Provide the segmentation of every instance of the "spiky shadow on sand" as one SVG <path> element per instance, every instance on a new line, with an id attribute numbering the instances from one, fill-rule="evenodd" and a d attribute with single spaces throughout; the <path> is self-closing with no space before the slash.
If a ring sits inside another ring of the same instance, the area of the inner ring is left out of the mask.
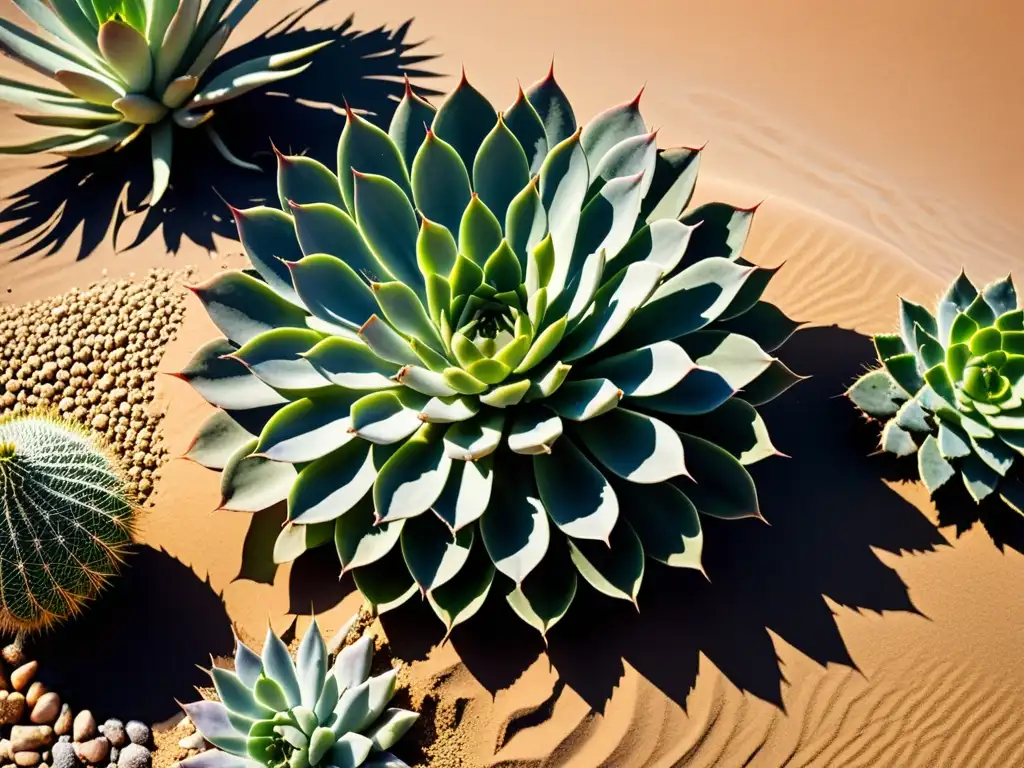
<path id="1" fill-rule="evenodd" d="M 932 498 L 937 512 L 937 525 L 941 528 L 953 528 L 951 532 L 957 539 L 980 523 L 997 549 L 1004 553 L 1007 547 L 1024 554 L 1024 517 L 1008 506 L 995 494 L 979 504 L 972 498 L 958 475 L 941 487 Z M 879 452 L 871 457 L 880 476 L 888 480 L 899 482 L 920 482 L 916 456 L 898 458 L 888 453 Z M 869 421 L 868 426 L 876 437 L 880 434 L 882 423 L 877 421 Z M 1020 476 L 1024 478 L 1024 469 L 1018 469 Z"/>
<path id="2" fill-rule="evenodd" d="M 219 106 L 213 124 L 237 157 L 264 167 L 263 174 L 229 165 L 213 148 L 203 131 L 176 130 L 171 188 L 158 207 L 145 207 L 152 180 L 149 140 L 134 141 L 119 153 L 52 163 L 43 167 L 51 173 L 12 195 L 0 214 L 0 244 L 16 247 L 16 259 L 57 253 L 80 228 L 82 236 L 77 258 L 86 258 L 109 236 L 120 250 L 131 249 L 155 234 L 161 235 L 168 252 L 177 252 L 185 238 L 210 251 L 214 251 L 214 235 L 237 240 L 235 226 L 224 201 L 241 208 L 266 202 L 277 206 L 275 168 L 271 140 L 284 152 L 309 155 L 334 168 L 337 142 L 345 121 L 342 106 L 346 98 L 353 108 L 386 125 L 403 92 L 405 76 L 417 82 L 418 93 L 434 95 L 421 81 L 436 76 L 424 67 L 434 56 L 417 53 L 421 43 L 409 41 L 412 19 L 394 28 L 380 27 L 366 31 L 357 30 L 352 15 L 334 27 L 307 29 L 300 27 L 312 12 L 339 4 L 340 0 L 313 0 L 307 7 L 289 14 L 262 35 L 225 54 L 211 69 L 211 77 L 247 59 L 333 40 L 313 58 L 310 69 L 266 91 L 255 91 Z"/>
<path id="3" fill-rule="evenodd" d="M 40 660 L 39 678 L 76 711 L 89 708 L 100 722 L 109 717 L 157 722 L 173 716 L 178 711 L 174 700 L 188 701 L 195 699 L 195 685 L 209 685 L 209 677 L 196 666 L 208 667 L 210 656 L 233 654 L 234 638 L 230 621 L 220 596 L 188 567 L 164 551 L 141 545 L 129 557 L 123 572 L 80 617 L 47 634 L 26 641 L 26 653 Z"/>
<path id="4" fill-rule="evenodd" d="M 710 581 L 694 571 L 679 572 L 649 561 L 639 599 L 640 613 L 629 603 L 603 598 L 583 583 L 567 618 L 550 632 L 548 656 L 561 678 L 596 710 L 603 710 L 627 662 L 684 708 L 697 679 L 700 654 L 706 655 L 738 688 L 781 707 L 784 677 L 769 630 L 820 664 L 836 663 L 856 667 L 825 598 L 854 610 L 917 612 L 899 574 L 881 561 L 872 548 L 899 554 L 932 551 L 946 541 L 924 515 L 883 484 L 868 458 L 874 439 L 845 399 L 837 396 L 872 357 L 871 341 L 853 332 L 831 326 L 798 332 L 780 352 L 789 367 L 812 377 L 762 409 L 778 449 L 796 458 L 766 460 L 753 467 L 763 512 L 770 525 L 755 520 L 725 521 L 703 518 L 705 533 L 704 562 Z M 499 595 L 492 594 L 482 614 L 456 629 L 451 639 L 464 662 L 488 690 L 495 692 L 512 684 L 544 649 L 538 635 L 515 619 Z M 396 656 L 409 659 L 423 658 L 441 635 L 430 609 L 414 602 L 382 618 Z"/>

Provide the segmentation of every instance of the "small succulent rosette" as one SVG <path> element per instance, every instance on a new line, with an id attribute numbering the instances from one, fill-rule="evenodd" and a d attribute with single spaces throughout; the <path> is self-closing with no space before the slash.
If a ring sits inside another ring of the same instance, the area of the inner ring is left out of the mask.
<path id="1" fill-rule="evenodd" d="M 465 78 L 437 109 L 408 89 L 386 132 L 351 111 L 340 139 L 338 174 L 309 157 L 279 157 L 280 209 L 265 206 L 234 212 L 252 270 L 222 273 L 194 290 L 224 337 L 204 345 L 180 375 L 220 411 L 204 424 L 188 456 L 222 472 L 223 510 L 254 511 L 287 500 L 288 522 L 276 544 L 275 560 L 286 563 L 314 546 L 331 543 L 364 597 L 380 612 L 422 594 L 448 630 L 475 614 L 495 584 L 519 617 L 544 634 L 566 614 L 581 579 L 609 597 L 636 602 L 648 557 L 671 567 L 700 570 L 703 540 L 699 513 L 729 519 L 761 516 L 749 465 L 777 454 L 757 409 L 800 379 L 772 354 L 798 326 L 761 296 L 776 270 L 756 267 L 740 256 L 755 211 L 713 202 L 689 210 L 700 150 L 660 147 L 640 113 L 639 98 L 608 109 L 580 127 L 562 89 L 550 73 L 500 113 Z"/>
<path id="2" fill-rule="evenodd" d="M 880 442 L 883 450 L 905 458 L 916 453 L 921 480 L 932 494 L 958 474 L 976 503 L 995 496 L 1024 515 L 1024 363 L 1024 314 L 1011 278 L 995 281 L 979 291 L 962 272 L 939 302 L 934 315 L 922 306 L 901 298 L 899 333 L 875 335 L 874 342 L 882 367 L 864 375 L 847 391 L 850 398 L 867 415 L 885 422 Z"/>
<path id="3" fill-rule="evenodd" d="M 49 152 L 77 158 L 119 149 L 150 128 L 153 166 L 152 205 L 160 200 L 168 187 L 171 169 L 174 126 L 189 130 L 203 125 L 215 147 L 230 163 L 260 171 L 259 167 L 236 158 L 208 122 L 217 105 L 251 91 L 303 72 L 310 64 L 298 64 L 328 43 L 252 59 L 211 77 L 207 73 L 224 48 L 232 31 L 256 5 L 256 0 L 242 0 L 233 6 L 230 0 L 185 0 L 13 0 L 13 4 L 38 26 L 38 34 L 0 18 L 0 51 L 56 82 L 61 90 L 0 78 L 0 99 L 27 110 L 19 119 L 53 130 L 28 144 L 0 146 L 0 154 L 25 154 Z"/>
<path id="4" fill-rule="evenodd" d="M 408 768 L 405 763 L 388 751 L 412 726 L 420 715 L 403 709 L 386 707 L 396 691 L 397 667 L 377 676 L 370 675 L 374 641 L 368 634 L 337 652 L 334 661 L 314 618 L 300 645 L 295 663 L 281 639 L 269 628 L 263 651 L 259 656 L 238 640 L 234 671 L 213 667 L 210 673 L 220 701 L 200 700 L 183 708 L 204 738 L 216 748 L 182 761 L 183 768 L 358 768 Z M 344 641 L 355 621 L 355 617 L 336 634 L 336 644 Z"/>
<path id="5" fill-rule="evenodd" d="M 26 632 L 42 629 L 77 614 L 117 572 L 132 540 L 137 510 L 127 477 L 117 460 L 90 430 L 50 413 L 29 413 L 0 416 L 0 508 L 3 518 L 0 535 L 0 630 Z"/>

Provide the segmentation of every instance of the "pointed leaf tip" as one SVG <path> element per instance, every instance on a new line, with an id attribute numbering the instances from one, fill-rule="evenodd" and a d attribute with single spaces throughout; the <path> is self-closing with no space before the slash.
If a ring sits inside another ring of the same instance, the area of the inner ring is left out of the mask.
<path id="1" fill-rule="evenodd" d="M 642 97 L 645 91 L 647 83 L 645 82 L 641 87 L 639 91 L 633 99 L 629 103 L 628 101 L 628 106 L 635 108 L 638 108 Z"/>

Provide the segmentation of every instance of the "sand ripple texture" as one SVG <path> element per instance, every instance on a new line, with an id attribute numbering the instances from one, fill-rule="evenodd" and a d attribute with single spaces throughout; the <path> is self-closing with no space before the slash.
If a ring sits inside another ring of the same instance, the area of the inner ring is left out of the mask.
<path id="1" fill-rule="evenodd" d="M 884 682 L 871 682 L 852 668 L 819 673 L 813 681 L 804 681 L 786 712 L 737 694 L 722 677 L 717 676 L 709 694 L 691 703 L 689 717 L 669 706 L 649 702 L 654 695 L 639 679 L 627 695 L 649 703 L 634 710 L 634 718 L 610 723 L 610 716 L 585 715 L 545 758 L 526 758 L 524 753 L 537 753 L 536 740 L 524 734 L 508 744 L 489 765 L 504 768 L 571 766 L 575 768 L 634 766 L 704 768 L 740 767 L 842 768 L 960 768 L 1005 768 L 1024 765 L 1024 728 L 1016 714 L 1024 699 L 1010 681 L 988 678 L 962 662 L 938 662 L 923 655 L 895 658 L 876 673 Z"/>
<path id="2" fill-rule="evenodd" d="M 709 167 L 724 175 L 743 179 L 765 192 L 806 202 L 824 215 L 842 221 L 866 235 L 891 245 L 899 257 L 944 280 L 965 265 L 984 274 L 985 280 L 1019 267 L 1024 260 L 1019 245 L 1024 229 L 1020 215 L 1007 215 L 985 201 L 960 201 L 893 179 L 885 168 L 872 162 L 873 158 L 857 158 L 841 155 L 790 128 L 783 119 L 720 92 L 693 91 L 685 94 L 667 110 L 687 115 L 687 134 L 713 137 L 706 150 Z M 1009 207 L 1009 201 L 1001 200 L 1001 207 Z"/>

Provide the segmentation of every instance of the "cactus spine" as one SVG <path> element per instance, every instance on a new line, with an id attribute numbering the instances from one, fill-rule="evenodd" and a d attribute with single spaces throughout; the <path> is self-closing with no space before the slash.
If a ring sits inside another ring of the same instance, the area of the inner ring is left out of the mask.
<path id="1" fill-rule="evenodd" d="M 85 602 L 93 597 L 117 571 L 127 546 L 131 543 L 136 510 L 127 481 L 117 462 L 88 430 L 52 415 L 38 414 L 0 416 L 0 622 L 0 630 L 24 633 L 42 629 L 80 612 Z"/>

